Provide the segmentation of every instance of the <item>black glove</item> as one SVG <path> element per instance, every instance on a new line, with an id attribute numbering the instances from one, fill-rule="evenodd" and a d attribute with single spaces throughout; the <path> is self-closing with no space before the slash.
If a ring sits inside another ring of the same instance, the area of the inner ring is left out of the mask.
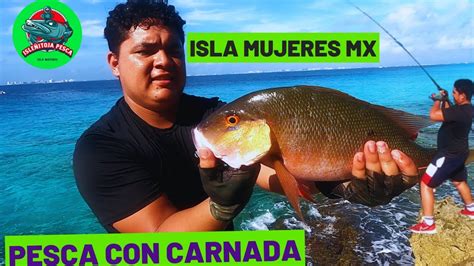
<path id="1" fill-rule="evenodd" d="M 438 94 L 433 94 L 429 97 L 434 101 L 449 101 L 448 92 L 442 88 Z"/>
<path id="2" fill-rule="evenodd" d="M 232 220 L 245 206 L 249 200 L 253 190 L 260 168 L 260 164 L 257 164 L 249 166 L 243 166 L 239 169 L 235 169 L 221 165 L 214 168 L 199 168 L 202 183 L 204 189 L 210 198 L 210 207 L 211 213 L 217 220 L 226 221 Z"/>
<path id="3" fill-rule="evenodd" d="M 372 207 L 387 204 L 395 197 L 399 195 L 404 191 L 419 182 L 420 178 L 419 176 L 408 176 L 403 174 L 399 174 L 394 176 L 388 176 L 371 171 L 367 171 L 366 178 L 365 180 L 361 180 L 355 177 L 351 180 L 345 182 L 337 181 L 326 182 L 322 181 L 315 182 L 316 187 L 320 190 L 321 193 L 330 198 L 343 198 L 353 203 L 357 203 Z"/>

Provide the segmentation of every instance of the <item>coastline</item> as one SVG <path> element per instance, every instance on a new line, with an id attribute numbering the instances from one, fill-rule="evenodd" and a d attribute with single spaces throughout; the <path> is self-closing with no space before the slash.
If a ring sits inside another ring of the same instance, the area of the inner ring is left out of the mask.
<path id="1" fill-rule="evenodd" d="M 217 76 L 227 76 L 246 75 L 250 75 L 285 73 L 312 72 L 310 71 L 333 71 L 364 70 L 388 69 L 411 68 L 419 68 L 419 65 L 395 65 L 393 66 L 374 66 L 352 67 L 324 67 L 314 68 L 292 69 L 286 69 L 263 71 L 253 71 L 230 73 L 222 73 L 200 74 L 194 74 L 188 75 L 188 78 L 210 77 Z M 71 83 L 88 82 L 116 81 L 116 79 L 88 80 L 77 80 L 70 78 L 72 79 L 52 80 L 54 79 L 38 81 L 1 81 L 0 88 L 13 86 L 24 85 L 51 84 Z M 464 65 L 468 65 L 472 64 L 474 68 L 474 62 L 463 62 L 461 63 L 431 64 L 424 64 L 423 67 L 440 67 L 447 66 Z"/>

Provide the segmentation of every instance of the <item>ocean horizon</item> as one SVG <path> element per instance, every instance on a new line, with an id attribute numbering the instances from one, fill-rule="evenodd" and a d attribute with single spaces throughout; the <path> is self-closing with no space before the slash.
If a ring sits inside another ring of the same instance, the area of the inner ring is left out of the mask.
<path id="1" fill-rule="evenodd" d="M 398 68 L 408 68 L 413 67 L 422 69 L 417 65 L 398 65 L 382 66 L 377 66 L 348 67 L 340 67 L 342 66 L 334 67 L 317 67 L 298 69 L 291 69 L 269 70 L 254 70 L 246 72 L 224 73 L 193 74 L 187 75 L 187 77 L 217 76 L 230 75 L 238 75 L 253 74 L 270 73 L 293 72 L 321 71 L 341 70 L 360 69 L 375 69 Z M 65 78 L 61 80 L 53 80 L 55 79 L 36 81 L 5 81 L 0 87 L 5 86 L 10 86 L 30 84 L 57 83 L 83 82 L 106 81 L 112 81 L 116 80 L 115 78 L 105 79 L 95 80 L 97 79 L 87 80 L 78 80 L 70 78 L 70 79 Z M 474 64 L 474 62 L 459 62 L 457 63 L 428 64 L 421 65 L 424 67 L 437 66 L 460 65 L 465 65 Z M 7 83 L 11 82 L 11 84 Z"/>

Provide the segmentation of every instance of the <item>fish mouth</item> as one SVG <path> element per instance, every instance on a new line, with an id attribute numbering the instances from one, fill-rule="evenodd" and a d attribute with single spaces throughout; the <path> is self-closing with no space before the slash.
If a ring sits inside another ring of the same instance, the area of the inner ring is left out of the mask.
<path id="1" fill-rule="evenodd" d="M 50 29 L 42 25 L 31 20 L 26 20 L 25 25 L 24 23 L 23 28 L 24 30 L 41 32 L 42 33 L 50 33 L 51 31 Z"/>
<path id="2" fill-rule="evenodd" d="M 202 148 L 208 148 L 213 153 L 216 158 L 220 159 L 228 165 L 233 168 L 238 169 L 244 165 L 247 166 L 257 163 L 260 159 L 266 155 L 266 151 L 259 153 L 250 153 L 245 155 L 237 154 L 239 153 L 233 154 L 225 154 L 218 151 L 204 136 L 200 130 L 196 127 L 193 131 L 192 138 L 193 136 L 193 142 L 197 151 Z"/>
<path id="3" fill-rule="evenodd" d="M 201 148 L 209 148 L 207 147 L 209 144 L 197 127 L 192 130 L 192 137 L 195 148 L 198 150 Z"/>
<path id="4" fill-rule="evenodd" d="M 216 150 L 213 147 L 207 140 L 197 126 L 196 128 L 194 128 L 192 136 L 193 142 L 196 149 L 197 150 L 204 148 L 210 149 L 213 153 L 216 158 L 222 158 L 226 155 L 221 154 Z"/>

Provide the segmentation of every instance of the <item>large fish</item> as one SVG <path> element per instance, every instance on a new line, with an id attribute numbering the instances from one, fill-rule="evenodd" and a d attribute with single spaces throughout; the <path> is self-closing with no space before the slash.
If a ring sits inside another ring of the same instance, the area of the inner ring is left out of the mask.
<path id="1" fill-rule="evenodd" d="M 431 124 L 428 118 L 368 103 L 336 90 L 311 86 L 295 86 L 257 91 L 244 96 L 220 108 L 197 126 L 193 133 L 196 147 L 208 147 L 215 155 L 232 167 L 237 168 L 241 166 L 261 162 L 274 168 L 285 193 L 293 207 L 301 218 L 298 200 L 298 180 L 330 181 L 350 179 L 354 153 L 363 150 L 363 144 L 369 140 L 384 140 L 392 148 L 400 149 L 412 158 L 417 166 L 427 166 L 436 150 L 423 148 L 414 142 L 418 130 Z"/>

